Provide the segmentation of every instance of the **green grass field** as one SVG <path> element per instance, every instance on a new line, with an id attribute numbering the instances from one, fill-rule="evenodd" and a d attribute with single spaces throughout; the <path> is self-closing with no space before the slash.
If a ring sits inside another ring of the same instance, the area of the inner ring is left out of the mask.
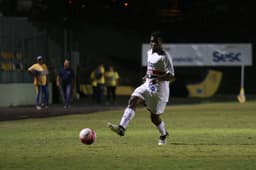
<path id="1" fill-rule="evenodd" d="M 15 121 L 8 121 L 0 122 L 0 170 L 87 170 L 91 169 L 98 170 L 130 170 L 134 169 L 139 170 L 227 170 L 256 170 L 256 101 L 243 104 L 233 103 L 210 103 L 194 105 L 181 105 L 168 107 L 163 117 L 170 134 L 167 145 L 163 146 L 157 145 L 159 135 L 157 131 L 150 121 L 148 112 L 142 108 L 138 109 L 135 117 L 129 126 L 125 137 L 120 137 L 112 133 L 106 126 L 107 121 L 118 123 L 122 114 L 122 110 L 100 112 L 92 114 L 74 115 L 37 119 L 27 119 Z M 89 127 L 94 128 L 97 133 L 97 140 L 95 144 L 89 146 L 81 144 L 78 138 L 79 130 L 85 127 Z"/>

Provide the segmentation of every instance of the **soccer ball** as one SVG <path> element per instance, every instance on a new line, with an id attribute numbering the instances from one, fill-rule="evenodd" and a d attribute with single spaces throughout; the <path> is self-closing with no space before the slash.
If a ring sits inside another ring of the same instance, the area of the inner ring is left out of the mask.
<path id="1" fill-rule="evenodd" d="M 96 133 L 93 129 L 89 128 L 85 128 L 81 130 L 79 136 L 80 141 L 84 144 L 89 145 L 93 144 L 95 142 L 96 138 Z"/>

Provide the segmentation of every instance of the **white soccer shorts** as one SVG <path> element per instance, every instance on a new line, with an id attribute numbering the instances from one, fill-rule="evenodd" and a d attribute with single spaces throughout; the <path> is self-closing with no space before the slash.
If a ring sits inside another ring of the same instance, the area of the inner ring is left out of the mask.
<path id="1" fill-rule="evenodd" d="M 132 96 L 136 96 L 144 100 L 147 106 L 147 109 L 151 111 L 154 115 L 155 114 L 159 115 L 164 113 L 167 103 L 166 98 L 168 98 L 169 97 L 169 86 L 167 90 L 167 88 L 163 87 L 163 85 L 156 85 L 156 86 L 152 88 L 148 82 L 145 83 L 136 88 L 132 94 Z M 165 96 L 167 96 L 168 94 L 168 97 Z M 164 101 L 163 98 L 165 99 Z M 162 96 L 164 95 L 164 97 Z"/>

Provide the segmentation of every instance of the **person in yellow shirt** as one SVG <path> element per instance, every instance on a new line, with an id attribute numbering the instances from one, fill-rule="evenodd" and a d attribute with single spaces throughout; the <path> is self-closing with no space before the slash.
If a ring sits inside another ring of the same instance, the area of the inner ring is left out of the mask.
<path id="1" fill-rule="evenodd" d="M 108 101 L 112 103 L 112 104 L 115 103 L 116 97 L 116 88 L 118 84 L 119 79 L 119 75 L 117 71 L 114 70 L 113 66 L 109 66 L 108 70 L 105 73 L 105 81 L 107 82 L 105 82 L 107 89 L 107 97 Z"/>
<path id="2" fill-rule="evenodd" d="M 97 81 L 95 77 L 95 73 L 93 70 L 90 75 L 91 84 L 92 90 L 92 96 L 93 100 L 96 100 L 97 92 Z"/>
<path id="3" fill-rule="evenodd" d="M 95 69 L 91 75 L 91 79 L 94 84 L 95 85 L 96 85 L 95 91 L 96 93 L 95 92 L 96 102 L 98 103 L 102 103 L 104 95 L 105 83 L 105 79 L 104 72 L 105 74 L 105 69 L 103 64 L 100 64 L 99 66 L 95 68 Z"/>
<path id="4" fill-rule="evenodd" d="M 43 57 L 42 56 L 38 56 L 37 59 L 37 63 L 34 64 L 28 68 L 28 72 L 31 73 L 34 78 L 34 83 L 36 94 L 36 108 L 37 110 L 41 110 L 43 108 L 40 106 L 44 106 L 46 109 L 48 106 L 48 100 L 49 96 L 48 87 L 48 69 L 46 65 L 43 61 Z M 42 104 L 40 104 L 40 99 L 42 95 L 43 97 Z"/>

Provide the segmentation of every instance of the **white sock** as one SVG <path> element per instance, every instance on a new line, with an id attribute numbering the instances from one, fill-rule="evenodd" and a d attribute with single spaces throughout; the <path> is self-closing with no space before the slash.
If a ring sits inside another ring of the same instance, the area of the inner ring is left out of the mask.
<path id="1" fill-rule="evenodd" d="M 126 129 L 128 125 L 130 120 L 132 120 L 132 119 L 135 115 L 135 111 L 134 110 L 130 108 L 126 108 L 123 114 L 123 116 L 120 122 L 120 125 Z"/>
<path id="2" fill-rule="evenodd" d="M 161 122 L 157 127 L 161 135 L 166 135 L 165 123 L 162 121 Z"/>

